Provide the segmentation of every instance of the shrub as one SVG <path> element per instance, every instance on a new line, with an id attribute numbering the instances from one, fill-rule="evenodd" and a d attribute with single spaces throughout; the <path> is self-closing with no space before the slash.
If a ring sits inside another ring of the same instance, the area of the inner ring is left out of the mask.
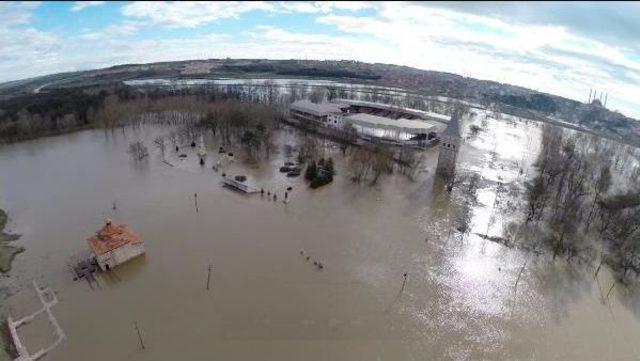
<path id="1" fill-rule="evenodd" d="M 314 189 L 332 182 L 333 178 L 334 172 L 333 162 L 331 158 L 325 160 L 324 158 L 319 160 L 317 166 L 315 162 L 313 162 L 308 166 L 305 175 L 305 179 L 310 180 L 310 187 Z"/>

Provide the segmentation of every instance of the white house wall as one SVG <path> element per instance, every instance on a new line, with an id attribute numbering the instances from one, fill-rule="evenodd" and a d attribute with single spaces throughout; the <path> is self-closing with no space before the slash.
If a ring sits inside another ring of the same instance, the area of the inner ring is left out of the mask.
<path id="1" fill-rule="evenodd" d="M 129 244 L 106 253 L 95 257 L 101 269 L 105 270 L 107 265 L 112 268 L 127 261 L 144 253 L 144 244 L 139 244 L 133 245 Z"/>

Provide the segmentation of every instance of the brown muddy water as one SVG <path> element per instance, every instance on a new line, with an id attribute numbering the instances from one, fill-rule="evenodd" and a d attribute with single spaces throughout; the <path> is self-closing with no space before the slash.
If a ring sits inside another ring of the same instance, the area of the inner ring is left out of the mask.
<path id="1" fill-rule="evenodd" d="M 2 301 L 8 311 L 19 312 L 18 295 L 28 292 L 32 278 L 56 291 L 60 302 L 53 310 L 68 338 L 44 359 L 49 360 L 474 360 L 630 360 L 640 355 L 640 324 L 637 311 L 614 290 L 606 303 L 601 302 L 612 281 L 605 271 L 596 281 L 588 271 L 567 267 L 565 260 L 552 263 L 544 257 L 529 258 L 516 290 L 513 286 L 528 255 L 478 237 L 475 233 L 499 235 L 508 215 L 496 208 L 497 181 L 519 188 L 528 176 L 539 145 L 540 125 L 529 121 L 488 119 L 488 130 L 466 140 L 458 165 L 461 170 L 481 173 L 483 177 L 476 204 L 470 209 L 471 231 L 466 237 L 451 229 L 450 213 L 457 196 L 443 192 L 442 184 L 433 178 L 438 150 L 430 148 L 416 182 L 399 175 L 385 177 L 375 187 L 350 183 L 338 148 L 327 149 L 335 158 L 338 175 L 332 184 L 310 191 L 301 178 L 287 178 L 277 169 L 286 158 L 281 148 L 268 165 L 252 169 L 237 161 L 224 170 L 229 174 L 246 173 L 252 183 L 278 193 L 277 203 L 258 195 L 242 195 L 220 186 L 220 174 L 210 168 L 217 156 L 217 144 L 209 144 L 208 167 L 199 167 L 193 149 L 187 149 L 188 159 L 179 161 L 171 149 L 166 157 L 175 167 L 164 165 L 151 140 L 169 129 L 155 126 L 113 131 L 91 130 L 0 147 L 0 201 L 12 220 L 8 230 L 23 235 L 17 243 L 27 250 L 16 258 L 11 277 L 0 280 L 21 292 Z M 82 281 L 73 281 L 68 265 L 71 256 L 88 248 L 85 239 L 101 226 L 106 217 L 129 224 L 146 242 L 146 256 L 117 268 L 114 275 L 98 275 L 101 288 L 92 290 Z M 152 153 L 144 162 L 133 162 L 126 152 L 128 143 L 143 138 Z M 293 130 L 280 131 L 278 144 L 296 144 L 298 137 Z M 139 325 L 146 348 L 141 351 L 133 322 Z M 213 264 L 210 291 L 206 291 L 207 265 Z M 282 202 L 286 186 L 293 186 L 288 205 Z M 27 344 L 42 342 L 41 335 L 27 336 Z M 320 260 L 326 267 L 319 271 L 311 261 Z M 194 193 L 198 194 L 198 213 L 194 206 Z M 404 289 L 402 275 L 409 273 Z"/>

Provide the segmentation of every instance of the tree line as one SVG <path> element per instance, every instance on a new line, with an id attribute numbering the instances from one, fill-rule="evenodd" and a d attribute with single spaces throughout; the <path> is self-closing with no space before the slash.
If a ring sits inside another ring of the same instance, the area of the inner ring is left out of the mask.
<path id="1" fill-rule="evenodd" d="M 450 104 L 434 101 L 413 93 L 355 84 L 351 85 L 333 85 L 315 84 L 311 81 L 303 81 L 284 84 L 279 84 L 272 80 L 257 81 L 247 80 L 242 82 L 226 84 L 222 83 L 188 84 L 177 83 L 173 86 L 109 84 L 71 88 L 53 88 L 41 93 L 16 96 L 0 101 L 0 141 L 13 141 L 85 128 L 107 126 L 105 118 L 113 118 L 117 115 L 131 113 L 125 109 L 121 111 L 115 109 L 110 105 L 119 102 L 143 99 L 149 101 L 171 98 L 181 98 L 192 96 L 209 101 L 228 100 L 268 105 L 283 113 L 291 102 L 302 99 L 309 99 L 314 102 L 325 102 L 341 98 L 385 103 L 393 105 L 449 114 L 453 109 Z M 114 113 L 110 115 L 105 114 L 104 108 L 110 108 Z M 128 120 L 118 120 L 120 124 Z"/>
<path id="2" fill-rule="evenodd" d="M 522 230 L 525 237 L 536 249 L 549 249 L 554 258 L 562 256 L 569 261 L 577 260 L 598 264 L 596 273 L 603 264 L 608 264 L 620 281 L 628 281 L 631 275 L 638 275 L 640 271 L 640 189 L 636 182 L 640 174 L 639 155 L 637 149 L 586 133 L 564 131 L 559 127 L 544 126 L 541 150 L 535 163 L 537 174 L 526 186 L 526 218 Z"/>

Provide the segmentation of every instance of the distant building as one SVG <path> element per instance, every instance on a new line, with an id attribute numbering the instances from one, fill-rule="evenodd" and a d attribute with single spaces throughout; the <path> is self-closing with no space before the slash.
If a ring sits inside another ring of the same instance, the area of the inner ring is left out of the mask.
<path id="1" fill-rule="evenodd" d="M 290 117 L 302 124 L 309 124 L 309 123 L 317 125 L 331 126 L 335 127 L 338 126 L 336 115 L 343 114 L 343 109 L 347 110 L 348 106 L 342 104 L 332 103 L 316 103 L 306 100 L 300 100 L 291 104 L 289 111 Z"/>
<path id="2" fill-rule="evenodd" d="M 344 117 L 344 122 L 346 122 L 355 128 L 361 138 L 373 141 L 375 139 L 382 142 L 396 143 L 400 144 L 424 141 L 430 140 L 436 137 L 437 129 L 436 125 L 427 121 L 402 118 L 396 119 L 364 113 L 355 113 Z"/>
<path id="3" fill-rule="evenodd" d="M 437 136 L 437 131 L 441 125 L 437 122 L 446 122 L 448 118 L 438 114 L 377 103 L 340 99 L 330 103 L 313 103 L 307 100 L 297 101 L 290 105 L 289 116 L 292 121 L 304 126 L 314 126 L 321 130 L 325 127 L 327 131 L 338 132 L 344 132 L 348 126 L 355 131 L 358 137 L 368 141 L 399 145 L 410 145 L 423 147 L 435 140 Z"/>
<path id="4" fill-rule="evenodd" d="M 346 99 L 335 99 L 334 102 L 338 103 L 342 103 L 349 106 L 348 113 L 364 113 L 395 119 L 401 119 L 420 120 L 433 121 L 441 123 L 446 123 L 450 120 L 447 115 L 416 109 L 409 108 L 367 101 Z"/>
<path id="5" fill-rule="evenodd" d="M 437 174 L 446 178 L 453 178 L 455 174 L 456 162 L 460 144 L 461 143 L 460 124 L 459 115 L 454 112 L 445 130 L 440 137 L 441 141 L 440 145 L 438 161 L 436 172 Z"/>
<path id="6" fill-rule="evenodd" d="M 144 253 L 145 252 L 143 242 L 127 225 L 121 224 L 113 224 L 108 218 L 106 224 L 92 237 L 87 240 L 99 266 L 103 270 L 108 270 Z"/>

